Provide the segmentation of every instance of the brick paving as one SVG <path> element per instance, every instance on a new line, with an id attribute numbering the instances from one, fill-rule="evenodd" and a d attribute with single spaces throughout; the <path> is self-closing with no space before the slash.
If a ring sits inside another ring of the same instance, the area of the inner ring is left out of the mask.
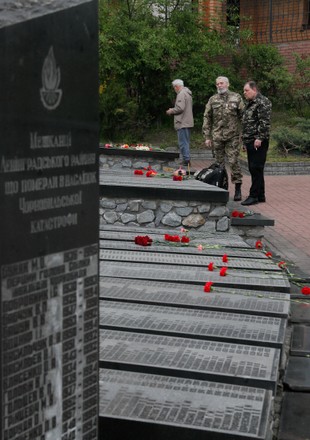
<path id="1" fill-rule="evenodd" d="M 266 203 L 262 203 L 248 207 L 244 207 L 238 202 L 233 202 L 234 185 L 230 184 L 230 206 L 234 209 L 244 210 L 249 209 L 259 213 L 275 220 L 275 225 L 270 227 L 265 227 L 264 244 L 272 251 L 292 266 L 293 273 L 295 267 L 298 272 L 309 278 L 310 272 L 310 175 L 297 175 L 275 176 L 265 175 L 266 193 Z M 245 174 L 243 179 L 242 192 L 243 200 L 248 196 L 251 180 L 251 176 Z M 210 160 L 192 160 L 192 169 L 201 169 L 211 164 Z"/>

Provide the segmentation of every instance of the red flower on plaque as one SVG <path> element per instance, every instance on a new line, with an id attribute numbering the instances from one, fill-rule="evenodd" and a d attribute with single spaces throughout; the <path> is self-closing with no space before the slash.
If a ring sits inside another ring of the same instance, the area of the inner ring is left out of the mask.
<path id="1" fill-rule="evenodd" d="M 152 177 L 156 175 L 158 173 L 154 170 L 148 170 L 146 173 L 146 177 Z"/>
<path id="2" fill-rule="evenodd" d="M 144 175 L 144 172 L 141 170 L 136 169 L 135 171 L 134 169 L 134 174 L 137 175 Z"/>
<path id="3" fill-rule="evenodd" d="M 241 211 L 234 210 L 233 212 L 232 210 L 231 216 L 235 218 L 240 217 L 238 218 L 243 218 L 245 217 L 245 213 L 243 212 L 239 212 Z"/>
<path id="4" fill-rule="evenodd" d="M 280 269 L 285 269 L 285 268 L 287 265 L 285 261 L 281 261 L 278 263 L 278 267 L 282 268 Z"/>
<path id="5" fill-rule="evenodd" d="M 224 254 L 222 258 L 222 261 L 226 263 L 227 261 L 228 263 L 228 258 L 227 254 Z"/>
<path id="6" fill-rule="evenodd" d="M 204 286 L 204 292 L 208 293 L 211 292 L 212 288 L 213 282 L 206 282 Z"/>
<path id="7" fill-rule="evenodd" d="M 310 287 L 306 286 L 305 286 L 301 289 L 301 293 L 304 295 L 310 295 Z"/>
<path id="8" fill-rule="evenodd" d="M 181 238 L 181 242 L 184 243 L 189 243 L 190 242 L 190 238 L 186 236 L 182 236 Z"/>
<path id="9" fill-rule="evenodd" d="M 226 276 L 227 268 L 228 267 L 222 267 L 220 270 L 219 275 L 222 276 Z"/>
<path id="10" fill-rule="evenodd" d="M 145 236 L 136 236 L 134 242 L 135 240 L 135 244 L 143 246 L 149 246 L 151 245 L 153 240 L 148 236 L 147 235 Z"/>
<path id="11" fill-rule="evenodd" d="M 210 262 L 208 266 L 208 270 L 211 271 L 215 270 L 214 269 L 214 263 L 212 262 Z"/>
<path id="12" fill-rule="evenodd" d="M 106 148 L 112 148 L 112 144 L 108 144 L 108 143 L 103 146 Z"/>
<path id="13" fill-rule="evenodd" d="M 255 245 L 256 249 L 262 249 L 263 245 L 261 241 L 259 240 L 257 241 L 256 241 Z"/>
<path id="14" fill-rule="evenodd" d="M 266 252 L 266 254 L 265 254 L 268 258 L 272 258 L 272 253 L 270 252 Z"/>
<path id="15" fill-rule="evenodd" d="M 181 240 L 181 238 L 177 235 L 171 236 L 173 235 L 166 234 L 165 233 L 164 238 L 167 241 L 176 242 L 180 242 Z"/>
<path id="16" fill-rule="evenodd" d="M 173 181 L 182 181 L 183 179 L 182 175 L 173 175 Z"/>

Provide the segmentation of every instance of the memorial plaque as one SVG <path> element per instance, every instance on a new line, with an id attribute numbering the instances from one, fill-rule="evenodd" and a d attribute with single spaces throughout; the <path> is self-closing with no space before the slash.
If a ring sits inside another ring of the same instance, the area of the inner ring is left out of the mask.
<path id="1" fill-rule="evenodd" d="M 209 234 L 209 237 L 206 233 L 205 237 L 193 237 L 191 240 L 191 245 L 197 246 L 200 244 L 206 248 L 208 247 L 213 248 L 225 248 L 229 247 L 244 248 L 250 248 L 239 236 L 231 237 L 223 235 L 213 235 Z M 100 239 L 107 240 L 112 240 L 116 241 L 121 240 L 125 240 L 134 242 L 135 237 L 138 235 L 144 235 L 144 234 L 140 227 L 139 233 L 133 232 L 121 233 L 117 231 L 108 231 L 100 230 Z M 158 241 L 158 244 L 163 243 L 167 244 L 164 238 L 164 235 L 160 233 L 155 234 L 150 234 L 148 229 L 145 229 L 146 233 L 153 239 Z M 174 231 L 174 235 L 177 233 Z"/>
<path id="2" fill-rule="evenodd" d="M 293 328 L 292 334 L 290 354 L 294 356 L 302 356 L 309 357 L 310 355 L 310 327 L 305 325 L 294 325 Z"/>
<path id="3" fill-rule="evenodd" d="M 164 243 L 158 244 L 153 242 L 151 248 L 153 252 L 179 254 L 198 255 L 219 256 L 223 256 L 223 254 L 229 252 L 229 255 L 233 257 L 266 260 L 268 257 L 262 252 L 245 248 L 233 248 L 225 249 L 215 246 L 205 246 L 204 249 L 200 250 L 195 246 L 168 246 Z M 117 240 L 119 241 L 100 240 L 100 249 L 113 249 L 134 250 L 137 252 L 145 253 L 149 251 L 148 247 L 135 245 L 134 241 L 130 242 Z M 139 233 L 141 234 L 141 229 Z"/>
<path id="4" fill-rule="evenodd" d="M 298 301 L 292 301 L 291 306 L 291 313 L 290 320 L 292 323 L 301 324 L 305 324 L 305 325 L 309 324 L 310 320 L 310 301 L 305 299 L 306 298 L 303 298 Z"/>
<path id="5" fill-rule="evenodd" d="M 285 386 L 294 391 L 306 392 L 309 393 L 310 391 L 310 359 L 305 357 L 290 356 L 288 362 L 285 372 L 283 382 Z"/>
<path id="6" fill-rule="evenodd" d="M 225 276 L 220 276 L 220 268 L 213 271 L 208 271 L 207 268 L 193 267 L 181 267 L 178 265 L 172 265 L 135 263 L 100 261 L 100 275 L 104 277 L 127 278 L 179 283 L 188 283 L 202 285 L 209 281 L 214 283 L 214 288 L 218 286 L 236 288 L 243 288 L 266 291 L 289 293 L 290 289 L 290 285 L 287 276 L 281 272 L 268 273 L 251 271 L 244 271 L 228 268 Z"/>
<path id="7" fill-rule="evenodd" d="M 0 41 L 1 123 L 0 199 L 1 207 L 0 229 L 1 343 L 1 400 L 0 439 L 5 440 L 72 440 L 97 440 L 98 365 L 98 134 L 97 1 L 78 0 L 39 2 L 21 0 L 18 4 L 14 2 L 1 3 Z"/>
<path id="8" fill-rule="evenodd" d="M 283 317 L 287 317 L 289 312 L 290 302 L 290 297 L 288 294 L 267 292 L 262 293 L 254 290 L 236 289 L 219 287 L 207 294 L 204 293 L 201 286 L 184 284 L 176 284 L 164 282 L 109 278 L 100 278 L 100 297 L 103 299 L 163 305 L 182 306 L 187 308 L 217 310 L 251 314 L 256 315 L 267 315 Z"/>
<path id="9" fill-rule="evenodd" d="M 228 261 L 224 263 L 223 260 L 223 255 L 227 252 L 223 252 L 222 257 L 218 256 L 191 255 L 185 254 L 166 253 L 164 254 L 155 252 L 150 246 L 146 248 L 149 250 L 143 253 L 134 251 L 114 250 L 100 250 L 100 259 L 104 261 L 135 262 L 172 265 L 180 265 L 183 267 L 190 266 L 194 266 L 207 268 L 212 261 L 216 267 L 227 267 L 235 269 L 272 271 L 279 272 L 283 271 L 274 262 L 269 259 L 263 260 L 259 260 L 228 256 Z"/>
<path id="10" fill-rule="evenodd" d="M 227 203 L 229 199 L 229 195 L 228 191 L 213 185 L 203 184 L 195 179 L 183 180 L 181 188 L 179 183 L 172 180 L 162 179 L 141 179 L 141 177 L 130 174 L 124 173 L 121 180 L 115 171 L 106 170 L 100 173 L 100 193 L 107 197 L 123 197 L 125 193 L 129 198 L 139 198 L 146 199 L 153 198 L 163 200 L 184 200 L 223 203 Z"/>
<path id="11" fill-rule="evenodd" d="M 283 397 L 279 430 L 278 436 L 278 440 L 307 440 L 309 437 L 310 395 L 309 393 L 291 392 L 285 392 Z"/>
<path id="12" fill-rule="evenodd" d="M 218 233 L 212 232 L 208 232 L 196 230 L 190 230 L 188 234 L 198 238 L 224 238 L 228 241 L 230 237 L 235 240 L 243 241 L 239 235 L 231 232 L 222 232 Z M 108 224 L 103 224 L 105 225 L 100 225 L 100 231 L 108 231 L 126 233 L 141 233 L 141 226 L 136 226 Z M 168 234 L 174 235 L 177 233 L 181 233 L 181 228 L 172 228 L 148 227 L 148 233 L 151 234 L 161 235 Z M 250 246 L 244 242 L 245 246 L 250 249 Z"/>
<path id="13" fill-rule="evenodd" d="M 106 330 L 100 330 L 100 367 L 122 370 L 140 371 L 144 372 L 207 380 L 251 386 L 269 389 L 275 391 L 280 353 L 279 349 L 222 343 L 183 338 L 177 338 L 160 335 L 154 335 Z"/>
<path id="14" fill-rule="evenodd" d="M 177 378 L 166 376 L 100 369 L 100 401 L 99 414 L 102 433 L 100 440 L 108 438 L 128 440 L 132 438 L 166 439 L 170 438 L 203 440 L 207 438 L 214 439 L 265 439 L 270 437 L 271 431 L 270 421 L 271 403 L 271 392 L 263 389 L 181 378 Z"/>
<path id="15" fill-rule="evenodd" d="M 229 313 L 162 306 L 126 303 L 100 300 L 100 326 L 105 329 L 109 329 L 161 334 L 169 336 L 175 336 L 196 338 L 208 340 L 217 340 L 227 342 L 240 343 L 278 348 L 283 345 L 287 320 L 279 318 L 255 316 L 244 314 Z"/>

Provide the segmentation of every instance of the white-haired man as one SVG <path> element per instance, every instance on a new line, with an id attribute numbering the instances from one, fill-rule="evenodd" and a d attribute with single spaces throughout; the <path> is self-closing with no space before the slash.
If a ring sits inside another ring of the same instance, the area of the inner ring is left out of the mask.
<path id="1" fill-rule="evenodd" d="M 184 165 L 190 165 L 190 129 L 194 126 L 194 122 L 192 108 L 192 93 L 189 88 L 185 87 L 183 81 L 179 79 L 177 79 L 172 82 L 172 85 L 177 95 L 174 107 L 169 109 L 165 112 L 169 115 L 174 115 L 174 127 L 177 132 L 179 149 L 183 160 L 182 163 Z"/>
<path id="2" fill-rule="evenodd" d="M 234 201 L 240 201 L 242 197 L 241 193 L 242 177 L 242 173 L 239 161 L 239 157 L 241 148 L 241 127 L 242 113 L 244 108 L 244 104 L 240 94 L 229 91 L 229 81 L 227 77 L 221 76 L 216 79 L 217 93 L 210 98 L 205 108 L 203 127 L 203 134 L 205 138 L 205 144 L 208 149 L 212 147 L 216 162 L 224 166 L 226 157 L 231 169 L 231 180 L 235 187 Z"/>

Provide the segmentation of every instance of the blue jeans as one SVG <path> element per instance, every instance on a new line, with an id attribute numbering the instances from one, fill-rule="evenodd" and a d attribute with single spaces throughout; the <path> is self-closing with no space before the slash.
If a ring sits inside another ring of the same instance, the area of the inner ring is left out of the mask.
<path id="1" fill-rule="evenodd" d="M 182 128 L 177 130 L 178 142 L 180 151 L 184 161 L 190 161 L 190 128 Z"/>

